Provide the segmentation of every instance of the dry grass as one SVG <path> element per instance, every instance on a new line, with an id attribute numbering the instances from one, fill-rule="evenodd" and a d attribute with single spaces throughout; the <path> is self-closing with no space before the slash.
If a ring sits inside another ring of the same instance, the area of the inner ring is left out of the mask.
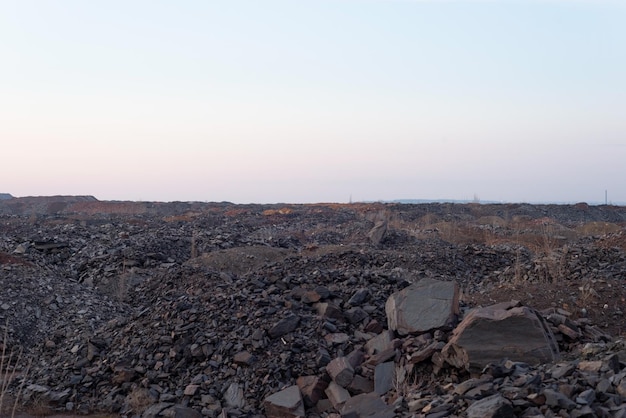
<path id="1" fill-rule="evenodd" d="M 131 409 L 125 412 L 135 415 L 141 415 L 154 401 L 150 395 L 148 389 L 136 386 L 135 386 L 127 396 L 126 399 L 126 406 Z"/>
<path id="2" fill-rule="evenodd" d="M 21 397 L 22 392 L 25 381 L 30 369 L 30 363 L 23 374 L 22 379 L 17 392 L 13 397 L 13 403 L 12 407 L 7 402 L 9 399 L 9 389 L 11 384 L 17 377 L 17 373 L 19 369 L 19 365 L 22 361 L 23 349 L 20 347 L 17 351 L 12 348 L 7 355 L 8 337 L 8 317 L 5 324 L 5 329 L 2 340 L 2 350 L 0 360 L 0 415 L 4 417 L 15 417 L 17 406 Z"/>

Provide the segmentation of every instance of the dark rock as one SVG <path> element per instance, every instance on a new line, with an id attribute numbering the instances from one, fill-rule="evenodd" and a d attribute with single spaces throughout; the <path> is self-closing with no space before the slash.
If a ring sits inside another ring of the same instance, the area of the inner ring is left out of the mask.
<path id="1" fill-rule="evenodd" d="M 352 306 L 359 306 L 363 304 L 368 298 L 370 294 L 369 290 L 365 288 L 363 288 L 358 290 L 352 295 L 348 301 L 348 304 Z"/>
<path id="2" fill-rule="evenodd" d="M 355 396 L 349 399 L 345 402 L 341 411 L 341 418 L 393 418 L 395 415 L 393 406 L 388 405 L 375 393 L 367 393 Z"/>
<path id="3" fill-rule="evenodd" d="M 352 324 L 357 324 L 368 318 L 369 315 L 363 309 L 358 307 L 353 307 L 355 308 L 351 308 L 344 312 L 344 314 L 347 320 Z"/>
<path id="4" fill-rule="evenodd" d="M 467 410 L 467 418 L 515 418 L 514 410 L 510 402 L 499 394 L 495 394 L 472 403 Z"/>
<path id="5" fill-rule="evenodd" d="M 277 338 L 282 336 L 295 330 L 297 327 L 301 319 L 300 316 L 295 315 L 291 315 L 276 323 L 273 327 L 269 329 L 268 334 L 271 338 Z"/>

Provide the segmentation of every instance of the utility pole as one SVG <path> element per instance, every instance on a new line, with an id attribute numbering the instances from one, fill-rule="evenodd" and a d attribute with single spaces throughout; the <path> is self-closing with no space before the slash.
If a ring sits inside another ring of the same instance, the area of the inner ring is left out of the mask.
<path id="1" fill-rule="evenodd" d="M 608 205 L 608 191 L 609 190 L 605 189 L 605 205 Z"/>

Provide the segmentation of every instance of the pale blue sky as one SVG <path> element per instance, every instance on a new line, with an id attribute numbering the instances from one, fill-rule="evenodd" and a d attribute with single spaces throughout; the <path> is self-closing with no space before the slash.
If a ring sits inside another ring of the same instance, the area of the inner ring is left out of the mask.
<path id="1" fill-rule="evenodd" d="M 88 1 L 0 0 L 0 191 L 16 195 L 91 194 L 101 199 L 138 200 L 184 200 L 248 202 L 334 202 L 420 198 L 479 199 L 512 202 L 602 202 L 606 189 L 611 202 L 626 202 L 626 3 L 615 1 L 428 1 L 360 0 Z"/>

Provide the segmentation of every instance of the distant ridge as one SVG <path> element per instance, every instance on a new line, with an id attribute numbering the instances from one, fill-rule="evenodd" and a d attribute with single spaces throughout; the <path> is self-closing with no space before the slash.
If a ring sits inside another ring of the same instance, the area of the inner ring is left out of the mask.
<path id="1" fill-rule="evenodd" d="M 11 199 L 14 197 L 11 194 L 7 193 L 0 193 L 0 200 L 4 200 Z"/>
<path id="2" fill-rule="evenodd" d="M 438 203 L 447 203 L 466 204 L 470 203 L 493 204 L 498 204 L 503 202 L 497 201 L 468 200 L 448 199 L 397 199 L 389 201 L 392 203 L 413 204 Z"/>
<path id="3" fill-rule="evenodd" d="M 583 202 L 568 202 L 549 201 L 531 202 L 500 201 L 484 200 L 468 200 L 446 199 L 394 199 L 396 200 L 381 201 L 384 203 L 416 204 L 442 203 L 461 204 L 469 204 L 473 203 L 478 204 L 518 204 L 541 205 L 572 205 Z M 591 202 L 584 202 L 585 203 L 596 206 L 604 205 L 608 204 L 610 206 L 614 205 L 621 206 L 626 205 L 626 202 L 610 202 L 606 203 L 604 202 L 595 201 Z"/>

